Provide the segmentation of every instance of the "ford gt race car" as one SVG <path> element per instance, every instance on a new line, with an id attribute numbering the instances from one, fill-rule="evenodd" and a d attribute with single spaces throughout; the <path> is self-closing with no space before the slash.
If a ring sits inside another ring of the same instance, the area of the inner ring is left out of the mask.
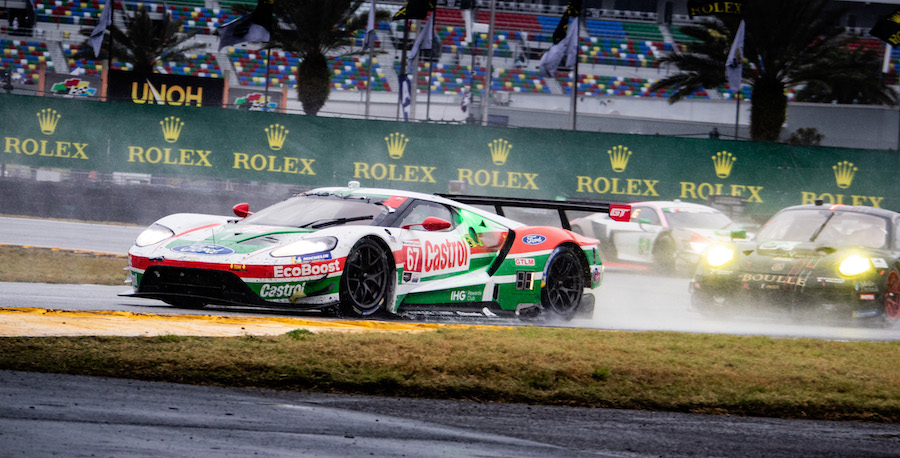
<path id="1" fill-rule="evenodd" d="M 596 241 L 561 228 L 525 225 L 493 213 L 439 196 L 383 189 L 360 189 L 355 182 L 346 188 L 317 188 L 251 214 L 246 203 L 234 207 L 239 218 L 198 214 L 174 214 L 158 220 L 138 237 L 129 252 L 129 279 L 134 290 L 127 295 L 158 299 L 179 307 L 201 307 L 208 304 L 292 307 L 298 309 L 324 309 L 344 316 L 363 317 L 385 312 L 396 314 L 419 311 L 445 310 L 534 318 L 540 316 L 565 320 L 592 314 L 595 290 L 601 283 L 603 268 Z M 627 218 L 628 206 L 616 206 L 615 213 Z"/>
<path id="2" fill-rule="evenodd" d="M 671 273 L 679 270 L 692 273 L 706 248 L 714 242 L 746 237 L 746 231 L 741 230 L 729 217 L 714 208 L 698 204 L 676 201 L 648 201 L 631 203 L 631 220 L 615 221 L 605 213 L 595 213 L 572 221 L 572 230 L 580 234 L 598 239 L 605 260 L 652 265 L 657 270 L 664 273 Z"/>
<path id="3" fill-rule="evenodd" d="M 769 220 L 753 241 L 710 247 L 698 268 L 691 285 L 692 303 L 702 313 L 721 315 L 743 312 L 756 313 L 766 310 L 780 312 L 802 319 L 812 318 L 870 320 L 893 324 L 900 315 L 900 213 L 871 207 L 804 205 L 783 209 Z"/>

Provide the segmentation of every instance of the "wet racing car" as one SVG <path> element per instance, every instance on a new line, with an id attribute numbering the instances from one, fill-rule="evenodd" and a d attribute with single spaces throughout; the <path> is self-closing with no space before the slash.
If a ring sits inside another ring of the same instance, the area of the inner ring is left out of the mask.
<path id="1" fill-rule="evenodd" d="M 353 182 L 350 187 L 313 189 L 252 214 L 245 203 L 233 209 L 239 218 L 198 214 L 174 214 L 160 219 L 142 233 L 129 251 L 129 277 L 133 290 L 127 295 L 158 299 L 177 306 L 194 308 L 210 304 L 292 307 L 298 309 L 326 309 L 344 316 L 364 317 L 384 312 L 398 314 L 420 310 L 448 310 L 532 318 L 540 316 L 566 320 L 592 314 L 595 291 L 602 279 L 603 268 L 596 240 L 560 228 L 524 225 L 508 218 L 439 196 L 385 189 L 361 189 Z M 627 206 L 617 206 L 616 213 L 627 219 Z"/>
<path id="2" fill-rule="evenodd" d="M 801 319 L 819 318 L 830 319 L 873 320 L 893 324 L 900 316 L 900 214 L 888 210 L 858 206 L 824 206 L 820 204 L 796 206 L 783 209 L 771 218 L 758 233 L 754 241 L 715 245 L 708 250 L 691 283 L 692 303 L 700 312 L 717 315 L 770 311 L 779 312 Z"/>
<path id="3" fill-rule="evenodd" d="M 692 273 L 706 248 L 713 242 L 747 237 L 746 233 L 727 216 L 714 208 L 698 204 L 676 201 L 648 201 L 631 203 L 631 219 L 627 221 L 614 221 L 605 213 L 595 213 L 572 221 L 572 230 L 580 234 L 598 239 L 604 255 L 604 259 L 651 265 L 660 272 L 669 273 L 680 271 Z"/>

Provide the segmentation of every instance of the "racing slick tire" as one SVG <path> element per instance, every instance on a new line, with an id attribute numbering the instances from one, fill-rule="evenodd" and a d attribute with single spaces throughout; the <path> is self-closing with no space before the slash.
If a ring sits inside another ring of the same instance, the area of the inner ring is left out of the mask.
<path id="1" fill-rule="evenodd" d="M 384 310 L 387 302 L 392 295 L 393 279 L 392 262 L 390 254 L 382 245 L 370 238 L 364 238 L 356 243 L 347 257 L 340 281 L 339 295 L 340 299 L 339 309 L 342 315 L 352 317 L 366 317 L 375 315 Z"/>
<path id="2" fill-rule="evenodd" d="M 666 274 L 673 274 L 676 270 L 676 248 L 674 239 L 668 235 L 661 235 L 657 240 L 654 246 L 653 251 L 654 267 L 658 272 Z"/>
<path id="3" fill-rule="evenodd" d="M 883 297 L 883 311 L 882 318 L 885 326 L 891 326 L 899 320 L 900 316 L 900 273 L 896 267 L 890 269 L 886 277 L 885 281 Z"/>
<path id="4" fill-rule="evenodd" d="M 706 318 L 720 319 L 729 317 L 733 314 L 727 295 L 711 293 L 707 291 L 693 291 L 691 295 L 691 304 L 693 308 Z"/>
<path id="5" fill-rule="evenodd" d="M 563 246 L 558 248 L 552 253 L 546 269 L 546 275 L 544 279 L 544 285 L 541 291 L 541 301 L 544 311 L 548 314 L 547 318 L 554 319 L 571 320 L 575 315 L 581 302 L 585 284 L 584 271 L 580 258 L 571 247 Z"/>

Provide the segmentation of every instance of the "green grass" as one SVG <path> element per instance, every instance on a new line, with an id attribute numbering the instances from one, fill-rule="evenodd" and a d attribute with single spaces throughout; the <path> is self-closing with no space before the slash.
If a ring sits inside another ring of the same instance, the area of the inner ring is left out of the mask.
<path id="1" fill-rule="evenodd" d="M 80 374 L 207 385 L 488 401 L 795 418 L 889 422 L 900 422 L 900 344 L 850 342 L 654 332 L 616 332 L 582 329 L 523 327 L 504 330 L 449 329 L 420 333 L 313 333 L 297 330 L 278 337 L 205 338 L 173 336 L 147 337 L 0 338 L 0 369 Z"/>
<path id="2" fill-rule="evenodd" d="M 314 333 L 299 329 L 278 337 L 205 338 L 176 336 L 138 337 L 0 338 L 0 369 L 79 374 L 209 385 L 490 401 L 816 419 L 900 422 L 900 343 L 835 342 L 818 340 L 652 332 L 613 332 L 596 330 L 523 327 L 507 330 L 449 329 L 420 333 Z M 0 281 L 32 281 L 69 283 L 122 284 L 126 259 L 44 249 L 0 246 Z"/>
<path id="3" fill-rule="evenodd" d="M 0 282 L 32 282 L 78 284 L 122 285 L 126 277 L 125 268 L 128 262 L 124 256 L 98 255 L 93 253 L 7 245 L 0 245 Z"/>

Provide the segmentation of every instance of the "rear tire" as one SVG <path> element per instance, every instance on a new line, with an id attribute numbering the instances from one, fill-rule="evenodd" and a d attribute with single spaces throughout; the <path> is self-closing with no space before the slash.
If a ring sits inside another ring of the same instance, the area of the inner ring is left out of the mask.
<path id="1" fill-rule="evenodd" d="M 673 274 L 676 270 L 676 249 L 674 240 L 668 235 L 663 235 L 658 238 L 654 246 L 653 251 L 654 266 L 658 272 L 666 274 Z"/>
<path id="2" fill-rule="evenodd" d="M 392 262 L 389 253 L 378 243 L 372 239 L 366 238 L 359 241 L 352 249 L 347 257 L 340 282 L 340 311 L 343 315 L 353 317 L 365 317 L 372 316 L 384 310 L 392 292 L 393 280 Z"/>
<path id="3" fill-rule="evenodd" d="M 544 310 L 550 317 L 569 321 L 574 317 L 581 302 L 585 282 L 582 265 L 580 259 L 572 248 L 563 246 L 557 249 L 551 256 L 546 269 L 547 274 L 544 280 L 545 284 L 541 291 L 541 300 Z"/>

